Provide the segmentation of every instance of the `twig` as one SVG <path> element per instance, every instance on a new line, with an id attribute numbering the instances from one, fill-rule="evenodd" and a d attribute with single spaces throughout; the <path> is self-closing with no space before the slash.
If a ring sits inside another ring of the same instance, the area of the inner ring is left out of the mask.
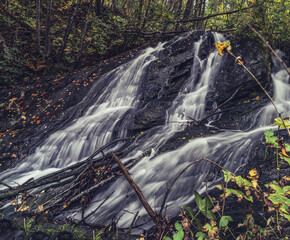
<path id="1" fill-rule="evenodd" d="M 143 195 L 142 191 L 140 190 L 138 186 L 133 180 L 129 174 L 129 173 L 123 164 L 117 156 L 112 152 L 111 153 L 111 154 L 123 172 L 127 180 L 136 193 L 139 199 L 149 215 L 156 224 L 156 214 L 151 207 Z"/>
<path id="2" fill-rule="evenodd" d="M 224 212 L 225 204 L 226 193 L 223 183 L 221 182 L 222 189 L 224 194 L 223 193 L 222 201 L 223 199 L 222 212 L 222 216 L 224 216 Z"/>
<path id="3" fill-rule="evenodd" d="M 100 209 L 100 208 L 111 196 L 114 192 L 113 192 L 109 194 L 102 202 L 99 206 L 86 216 L 83 218 L 81 222 L 84 222 L 86 224 L 85 220 Z"/>
<path id="4" fill-rule="evenodd" d="M 234 55 L 231 51 L 227 50 L 226 51 L 232 56 L 233 56 L 238 64 L 244 67 L 244 68 L 254 79 L 270 100 L 272 103 L 276 111 L 281 119 L 285 129 L 287 130 L 289 136 L 290 138 L 290 133 L 289 129 L 286 125 L 282 117 L 282 115 L 279 111 L 277 107 L 272 98 L 261 84 L 257 78 L 254 75 L 244 64 L 242 60 Z"/>
<path id="5" fill-rule="evenodd" d="M 251 8 L 252 7 L 246 7 L 248 8 L 243 8 L 238 10 L 230 11 L 221 13 L 213 14 L 208 15 L 204 17 L 200 17 L 192 19 L 184 20 L 180 20 L 177 22 L 185 22 L 200 21 L 208 19 L 214 17 L 222 15 L 226 15 L 236 13 L 238 12 L 247 10 Z"/>
<path id="6" fill-rule="evenodd" d="M 283 66 L 286 70 L 288 74 L 289 76 L 290 74 L 290 69 L 288 69 L 286 64 L 285 63 L 279 56 L 276 52 L 265 39 L 259 32 L 257 32 L 245 19 L 244 22 L 254 33 L 256 33 L 259 37 L 265 44 L 270 50 Z"/>
<path id="7" fill-rule="evenodd" d="M 240 86 L 231 96 L 231 97 L 226 100 L 226 101 L 221 104 L 215 109 L 207 116 L 200 120 L 199 122 L 202 122 L 211 116 L 213 116 L 216 112 L 216 111 L 222 107 L 227 103 L 234 98 L 234 97 L 238 92 L 241 88 L 243 86 Z"/>
<path id="8" fill-rule="evenodd" d="M 201 158 L 201 159 L 195 161 L 184 168 L 177 176 L 173 181 L 171 184 L 169 184 L 163 200 L 159 214 L 160 215 L 161 215 L 163 210 L 169 193 L 172 187 L 182 174 L 189 168 L 193 165 L 199 162 L 203 161 L 207 161 L 217 166 L 223 170 L 230 172 L 231 174 L 235 176 L 235 174 L 226 169 L 217 163 L 209 159 L 205 158 Z"/>

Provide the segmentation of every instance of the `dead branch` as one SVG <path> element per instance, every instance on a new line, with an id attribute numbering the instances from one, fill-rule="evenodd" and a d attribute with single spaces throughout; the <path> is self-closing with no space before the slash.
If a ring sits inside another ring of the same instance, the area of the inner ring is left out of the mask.
<path id="1" fill-rule="evenodd" d="M 245 11 L 251 8 L 252 7 L 246 7 L 248 8 L 243 8 L 238 10 L 230 11 L 221 13 L 213 14 L 208 15 L 204 17 L 200 17 L 186 20 L 180 20 L 177 22 L 186 22 L 201 21 L 214 17 L 218 16 L 231 14 L 236 13 L 241 11 Z"/>
<path id="2" fill-rule="evenodd" d="M 289 129 L 286 125 L 282 117 L 282 115 L 279 111 L 271 96 L 270 96 L 266 90 L 261 84 L 259 81 L 251 71 L 245 66 L 243 61 L 242 61 L 240 57 L 236 57 L 232 52 L 226 49 L 226 53 L 227 52 L 232 56 L 233 56 L 238 64 L 244 67 L 244 68 L 252 77 L 257 83 L 264 92 L 266 95 L 270 100 L 276 111 L 281 119 L 285 129 L 287 130 L 288 134 L 289 138 L 290 137 L 290 133 Z"/>
<path id="3" fill-rule="evenodd" d="M 139 189 L 138 185 L 134 182 L 126 168 L 117 156 L 112 152 L 111 153 L 111 154 L 121 169 L 125 176 L 128 182 L 134 190 L 136 193 L 139 199 L 143 205 L 149 215 L 156 224 L 156 214 L 151 207 L 143 195 L 142 191 Z"/>
<path id="4" fill-rule="evenodd" d="M 261 34 L 254 29 L 248 22 L 244 20 L 244 22 L 254 33 L 258 35 L 260 39 L 261 39 L 274 55 L 286 70 L 288 74 L 289 76 L 290 74 L 290 69 L 288 69 L 286 64 L 285 63 L 279 56 L 276 52 L 264 38 Z"/>
<path id="5" fill-rule="evenodd" d="M 231 101 L 241 88 L 243 86 L 240 86 L 231 96 L 231 97 L 226 100 L 226 101 L 221 104 L 208 115 L 199 121 L 200 123 L 207 119 L 208 118 L 216 114 L 216 111 L 220 109 L 222 107 L 227 103 L 230 101 Z"/>

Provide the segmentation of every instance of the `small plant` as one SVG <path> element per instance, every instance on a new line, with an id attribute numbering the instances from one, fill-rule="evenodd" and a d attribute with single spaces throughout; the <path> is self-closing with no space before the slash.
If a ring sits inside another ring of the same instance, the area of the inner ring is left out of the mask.
<path id="1" fill-rule="evenodd" d="M 24 230 L 27 235 L 29 234 L 32 224 L 33 220 L 32 219 L 27 222 L 26 221 L 25 217 L 23 221 L 24 226 Z"/>
<path id="2" fill-rule="evenodd" d="M 193 239 L 193 231 L 195 230 L 195 236 L 197 240 L 210 239 L 208 240 L 223 239 L 230 234 L 232 239 L 241 240 L 260 240 L 267 239 L 271 236 L 279 240 L 282 236 L 280 221 L 285 220 L 290 221 L 290 213 L 289 209 L 290 205 L 290 186 L 286 184 L 290 181 L 290 177 L 285 176 L 279 179 L 279 169 L 282 164 L 286 164 L 290 165 L 290 144 L 284 142 L 284 139 L 279 137 L 279 130 L 276 137 L 272 129 L 264 131 L 267 147 L 276 149 L 277 169 L 277 181 L 273 181 L 263 186 L 259 186 L 259 174 L 257 169 L 250 170 L 247 177 L 238 176 L 222 168 L 225 183 L 215 186 L 224 193 L 221 195 L 222 207 L 220 207 L 220 201 L 214 204 L 212 198 L 206 193 L 204 200 L 197 191 L 194 192 L 195 200 L 198 210 L 196 214 L 189 206 L 183 206 L 182 224 L 176 222 L 175 227 L 176 231 L 172 234 L 173 240 L 192 239 Z M 233 221 L 233 217 L 224 215 L 224 210 L 227 198 L 232 195 L 237 197 L 237 202 L 245 201 L 248 202 L 248 210 L 251 210 L 251 205 L 256 202 L 262 202 L 263 206 L 267 207 L 269 213 L 276 212 L 276 222 L 273 215 L 266 220 L 266 226 L 262 227 L 255 223 L 252 213 L 247 214 L 243 222 L 238 224 L 238 228 L 244 228 L 243 232 L 236 237 L 229 227 L 229 223 Z M 282 119 L 278 117 L 272 125 L 279 126 L 278 130 L 281 128 L 288 128 L 290 125 L 289 118 Z M 276 230 L 271 226 L 271 222 L 276 224 Z M 205 224 L 201 224 L 202 215 L 205 220 Z M 172 240 L 167 235 L 163 240 Z"/>

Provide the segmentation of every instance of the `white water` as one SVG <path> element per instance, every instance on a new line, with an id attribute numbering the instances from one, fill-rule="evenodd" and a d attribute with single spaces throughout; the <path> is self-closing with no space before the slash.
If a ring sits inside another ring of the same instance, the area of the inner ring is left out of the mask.
<path id="1" fill-rule="evenodd" d="M 191 77 L 184 85 L 168 110 L 166 125 L 154 128 L 154 134 L 146 136 L 140 139 L 139 144 L 123 161 L 125 162 L 152 148 L 152 156 L 145 157 L 130 170 L 134 180 L 139 186 L 150 204 L 159 210 L 168 182 L 172 182 L 179 172 L 191 162 L 200 158 L 206 157 L 215 161 L 232 171 L 236 171 L 249 160 L 251 151 L 257 138 L 261 137 L 270 119 L 275 113 L 271 104 L 267 105 L 257 113 L 257 119 L 261 119 L 259 125 L 264 126 L 246 132 L 238 131 L 227 131 L 208 137 L 195 139 L 178 149 L 155 156 L 155 152 L 171 137 L 178 131 L 182 131 L 182 126 L 170 122 L 188 120 L 190 116 L 200 120 L 205 115 L 206 95 L 212 87 L 216 73 L 223 59 L 216 51 L 212 52 L 206 60 L 200 60 L 197 54 L 203 39 L 194 44 L 194 62 Z M 21 184 L 31 177 L 37 178 L 87 157 L 99 147 L 111 141 L 113 132 L 116 126 L 123 130 L 118 133 L 119 138 L 127 135 L 126 129 L 130 121 L 120 121 L 125 116 L 129 116 L 138 105 L 138 93 L 148 65 L 158 57 L 158 52 L 163 49 L 161 44 L 154 49 L 150 48 L 145 50 L 134 60 L 105 75 L 102 80 L 111 82 L 83 116 L 75 120 L 65 128 L 53 134 L 40 146 L 36 149 L 35 154 L 28 157 L 19 165 L 1 174 L 6 183 L 13 185 L 12 180 Z M 124 209 L 115 218 L 121 217 L 118 224 L 123 227 L 128 227 L 131 223 L 137 210 L 140 217 L 147 216 L 135 194 L 124 178 L 120 177 L 117 182 L 110 185 L 107 190 L 102 192 L 94 197 L 93 202 L 103 199 L 113 192 L 109 200 L 104 204 L 100 210 L 86 220 L 101 223 L 105 221 L 111 221 L 117 210 Z M 189 203 L 193 200 L 193 190 L 201 192 L 205 191 L 205 181 L 208 181 L 207 185 L 209 189 L 217 178 L 217 172 L 211 164 L 203 162 L 187 170 L 173 187 L 168 198 L 166 213 L 171 214 L 177 214 L 178 207 Z M 290 115 L 289 77 L 276 61 L 273 76 L 275 100 L 280 110 L 285 112 L 285 116 Z M 85 215 L 97 208 L 98 204 L 94 203 L 89 206 Z M 221 35 L 215 34 L 216 41 L 225 41 Z M 69 217 L 81 220 L 80 214 L 73 214 Z"/>
<path id="2" fill-rule="evenodd" d="M 123 161 L 139 156 L 141 152 L 146 150 L 151 147 L 155 148 L 151 155 L 144 158 L 131 169 L 130 172 L 134 180 L 138 185 L 151 206 L 155 206 L 156 210 L 159 210 L 167 187 L 184 168 L 195 160 L 205 157 L 213 160 L 224 166 L 228 170 L 235 172 L 251 159 L 251 152 L 257 140 L 260 142 L 264 131 L 270 127 L 266 125 L 246 132 L 240 131 L 227 131 L 208 137 L 195 139 L 177 150 L 154 156 L 155 151 L 170 137 L 177 131 L 181 130 L 179 125 L 169 124 L 164 126 L 145 142 L 134 154 Z M 206 93 L 210 88 L 214 79 L 214 75 L 218 68 L 222 59 L 216 52 L 210 54 L 207 60 L 203 62 L 199 60 L 196 54 L 202 40 L 195 44 L 195 63 L 190 81 L 186 84 L 177 97 L 168 112 L 167 122 L 175 121 L 179 121 L 193 117 L 199 119 L 203 116 L 206 101 L 205 99 Z M 114 183 L 105 191 L 95 196 L 92 202 L 102 199 L 113 192 L 113 194 L 109 201 L 102 205 L 102 210 L 87 219 L 88 221 L 97 222 L 120 218 L 118 224 L 123 227 L 129 227 L 137 211 L 140 218 L 138 224 L 148 221 L 147 229 L 151 226 L 149 217 L 144 217 L 148 215 L 123 176 L 123 180 Z M 202 162 L 186 171 L 173 187 L 167 201 L 166 213 L 170 215 L 178 214 L 178 207 L 188 204 L 193 200 L 194 196 L 193 191 L 196 190 L 201 193 L 205 191 L 206 187 L 209 189 L 217 182 L 217 171 L 209 162 Z M 281 69 L 276 61 L 274 61 L 275 66 L 273 76 L 275 100 L 280 110 L 284 110 L 286 116 L 290 114 L 290 103 L 289 88 L 289 77 L 285 70 Z M 269 102 L 257 115 L 269 124 L 272 117 L 276 115 L 273 105 Z M 195 76 L 197 72 L 201 73 L 200 81 L 196 85 L 195 80 Z M 88 214 L 94 210 L 97 206 L 92 204 L 85 213 Z M 81 219 L 80 213 L 73 216 L 77 219 Z M 125 209 L 115 216 L 116 210 Z M 146 229 L 146 224 L 141 227 Z M 111 209 L 115 209 L 114 213 Z"/>
<path id="3" fill-rule="evenodd" d="M 139 101 L 138 92 L 148 65 L 153 61 L 157 59 L 158 52 L 162 50 L 164 44 L 159 44 L 154 48 L 149 47 L 145 50 L 134 60 L 117 68 L 104 76 L 100 81 L 105 81 L 109 83 L 108 85 L 92 106 L 87 110 L 83 116 L 75 120 L 65 128 L 54 133 L 40 146 L 35 151 L 35 153 L 23 160 L 21 164 L 2 173 L 1 179 L 13 186 L 16 183 L 21 184 L 32 177 L 36 179 L 48 173 L 55 171 L 79 161 L 91 155 L 97 149 L 111 141 L 113 132 L 118 123 L 122 131 L 118 132 L 119 137 L 125 137 L 127 133 L 127 126 L 128 122 L 120 122 L 124 115 L 138 106 Z M 95 85 L 91 92 L 99 86 Z M 84 99 L 85 103 L 89 99 Z"/>

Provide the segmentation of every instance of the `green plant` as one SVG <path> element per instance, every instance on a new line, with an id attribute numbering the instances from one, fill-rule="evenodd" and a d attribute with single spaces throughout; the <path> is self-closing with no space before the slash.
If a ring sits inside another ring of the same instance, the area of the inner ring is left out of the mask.
<path id="1" fill-rule="evenodd" d="M 282 220 L 290 221 L 290 213 L 289 209 L 290 205 L 290 186 L 286 184 L 290 181 L 290 177 L 285 176 L 279 179 L 279 169 L 282 164 L 290 165 L 290 144 L 284 143 L 283 138 L 279 137 L 279 128 L 288 128 L 290 125 L 289 118 L 282 119 L 277 118 L 273 124 L 279 126 L 277 136 L 275 136 L 273 128 L 264 132 L 267 148 L 272 148 L 275 150 L 277 165 L 277 181 L 273 181 L 263 186 L 259 186 L 259 174 L 257 169 L 250 170 L 247 177 L 238 176 L 222 168 L 224 183 L 215 186 L 223 192 L 221 196 L 222 206 L 222 210 L 219 201 L 215 204 L 210 196 L 206 193 L 203 200 L 198 192 L 194 192 L 196 204 L 198 208 L 197 213 L 194 213 L 193 209 L 187 206 L 183 207 L 184 211 L 182 216 L 183 220 L 181 224 L 176 221 L 175 226 L 176 230 L 173 235 L 173 239 L 183 239 L 184 236 L 189 234 L 193 235 L 193 230 L 186 230 L 184 220 L 187 219 L 190 224 L 190 228 L 198 229 L 194 236 L 199 240 L 210 239 L 223 239 L 230 233 L 232 239 L 258 240 L 268 239 L 271 234 L 278 239 L 282 238 L 281 231 L 282 227 L 279 225 Z M 237 197 L 237 202 L 248 201 L 247 207 L 249 212 L 246 216 L 243 222 L 238 224 L 238 228 L 244 228 L 243 232 L 236 238 L 228 225 L 234 220 L 231 216 L 224 215 L 224 208 L 226 203 L 226 199 L 231 195 Z M 276 222 L 272 216 L 265 220 L 266 224 L 263 228 L 255 223 L 251 208 L 251 204 L 263 202 L 263 206 L 268 207 L 268 212 L 276 212 Z M 204 217 L 205 221 L 204 225 L 201 224 L 200 212 Z M 271 222 L 276 224 L 276 230 L 271 226 Z M 167 235 L 163 240 L 172 240 Z"/>
<path id="2" fill-rule="evenodd" d="M 24 230 L 26 234 L 30 234 L 28 233 L 30 232 L 33 220 L 32 219 L 27 222 L 26 221 L 25 217 L 23 220 Z"/>

